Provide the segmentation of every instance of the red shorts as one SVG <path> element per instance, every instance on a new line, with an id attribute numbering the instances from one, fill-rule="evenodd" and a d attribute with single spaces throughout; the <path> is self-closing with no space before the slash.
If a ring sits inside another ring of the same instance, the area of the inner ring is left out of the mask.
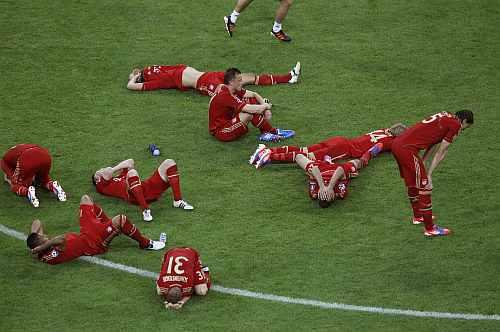
<path id="1" fill-rule="evenodd" d="M 236 117 L 224 123 L 226 124 L 220 128 L 215 129 L 211 134 L 221 141 L 233 141 L 239 138 L 247 133 L 248 129 L 247 125 L 239 120 L 239 117 Z"/>
<path id="2" fill-rule="evenodd" d="M 120 232 L 112 223 L 111 219 L 99 220 L 97 217 L 93 205 L 80 205 L 80 236 L 85 245 L 82 248 L 84 255 L 94 255 L 101 254 L 107 251 L 107 247 L 110 241 Z"/>
<path id="3" fill-rule="evenodd" d="M 35 177 L 44 185 L 50 181 L 49 173 L 51 168 L 51 157 L 47 149 L 37 146 L 33 146 L 24 150 L 14 158 L 8 153 L 3 157 L 1 165 L 4 172 L 13 184 L 21 184 L 27 186 L 31 185 Z"/>
<path id="4" fill-rule="evenodd" d="M 424 163 L 419 154 L 417 150 L 407 148 L 398 144 L 393 143 L 392 148 L 392 153 L 397 162 L 399 167 L 400 175 L 404 180 L 407 187 L 414 187 L 422 189 L 426 188 L 428 184 L 428 179 Z"/>
<path id="5" fill-rule="evenodd" d="M 213 96 L 217 93 L 217 87 L 224 83 L 224 72 L 206 72 L 201 76 L 200 76 L 196 84 L 196 90 L 200 93 L 204 95 Z"/>
<path id="6" fill-rule="evenodd" d="M 334 137 L 323 141 L 319 143 L 324 144 L 328 151 L 328 155 L 333 159 L 338 159 L 347 158 L 351 157 L 351 147 L 348 139 L 344 137 Z"/>
<path id="7" fill-rule="evenodd" d="M 150 177 L 144 181 L 142 181 L 142 185 L 145 199 L 148 203 L 151 202 L 157 201 L 161 196 L 170 186 L 170 184 L 162 179 L 158 171 L 159 170 L 155 170 L 154 174 Z M 129 194 L 129 198 L 128 201 L 133 204 L 138 205 L 138 203 L 132 194 Z"/>

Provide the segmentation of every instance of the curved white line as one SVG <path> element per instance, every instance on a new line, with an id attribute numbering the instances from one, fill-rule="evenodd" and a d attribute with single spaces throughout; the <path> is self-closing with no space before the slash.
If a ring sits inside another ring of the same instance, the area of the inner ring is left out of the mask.
<path id="1" fill-rule="evenodd" d="M 326 309 L 332 309 L 393 315 L 431 318 L 450 319 L 475 320 L 493 320 L 500 321 L 500 315 L 495 314 L 493 315 L 442 312 L 426 311 L 421 311 L 406 309 L 400 309 L 377 307 L 362 306 L 331 302 L 326 302 L 315 300 L 289 297 L 263 293 L 234 288 L 228 288 L 217 285 L 213 285 L 211 290 L 221 293 L 258 299 L 289 304 L 297 304 L 318 307 Z M 80 260 L 133 274 L 153 279 L 158 279 L 157 273 L 113 262 L 96 257 L 90 257 L 87 256 L 79 258 Z M 0 232 L 15 238 L 22 240 L 26 240 L 26 235 L 0 224 Z"/>

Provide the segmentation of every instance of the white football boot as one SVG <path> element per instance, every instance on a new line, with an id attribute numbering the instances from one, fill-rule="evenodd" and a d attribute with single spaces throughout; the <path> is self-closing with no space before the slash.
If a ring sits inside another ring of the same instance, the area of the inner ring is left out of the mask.
<path id="1" fill-rule="evenodd" d="M 252 165 L 258 160 L 258 157 L 261 151 L 267 148 L 266 145 L 262 144 L 259 144 L 257 148 L 254 153 L 250 156 L 249 160 L 249 164 Z"/>
<path id="2" fill-rule="evenodd" d="M 192 210 L 195 208 L 187 202 L 183 200 L 173 201 L 173 207 L 178 208 L 180 208 L 184 210 Z"/>
<path id="3" fill-rule="evenodd" d="M 150 209 L 146 209 L 142 211 L 143 219 L 144 221 L 149 222 L 153 220 L 152 213 L 151 215 L 151 211 Z"/>
<path id="4" fill-rule="evenodd" d="M 52 188 L 53 186 L 52 192 L 57 196 L 58 200 L 62 202 L 66 201 L 66 194 L 62 187 L 61 186 L 57 181 L 53 181 L 52 184 Z"/>
<path id="5" fill-rule="evenodd" d="M 27 194 L 27 196 L 26 196 L 28 200 L 33 207 L 38 208 L 39 206 L 39 201 L 36 196 L 35 187 L 33 186 L 29 186 Z"/>

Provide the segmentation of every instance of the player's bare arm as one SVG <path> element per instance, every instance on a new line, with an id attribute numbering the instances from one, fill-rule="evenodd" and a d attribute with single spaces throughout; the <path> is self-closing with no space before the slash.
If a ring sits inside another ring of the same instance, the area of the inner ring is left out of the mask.
<path id="1" fill-rule="evenodd" d="M 331 178 L 326 190 L 325 194 L 327 195 L 331 195 L 331 198 L 327 197 L 323 199 L 325 199 L 329 200 L 329 199 L 333 200 L 335 198 L 334 189 L 333 189 L 339 180 L 344 179 L 345 179 L 345 172 L 343 168 L 342 167 L 338 167 Z M 318 196 L 319 194 L 321 199 L 321 197 L 320 192 L 318 192 Z"/>
<path id="2" fill-rule="evenodd" d="M 270 110 L 272 106 L 269 104 L 256 105 L 246 104 L 242 109 L 241 111 L 245 113 L 254 114 L 261 114 L 265 112 L 266 110 Z"/>
<path id="3" fill-rule="evenodd" d="M 445 157 L 447 153 L 449 147 L 451 143 L 445 140 L 443 140 L 438 147 L 431 164 L 428 171 L 428 175 L 429 181 L 431 181 L 431 177 L 433 172 Z"/>
<path id="4" fill-rule="evenodd" d="M 120 171 L 123 169 L 132 169 L 135 167 L 135 163 L 133 159 L 128 159 L 123 161 L 111 168 L 113 173 Z"/>
<path id="5" fill-rule="evenodd" d="M 36 233 L 40 235 L 44 235 L 43 226 L 40 220 L 39 219 L 35 219 L 32 224 L 31 229 L 31 233 Z"/>
<path id="6" fill-rule="evenodd" d="M 97 178 L 102 178 L 107 181 L 111 179 L 113 175 L 113 171 L 112 167 L 104 167 L 106 168 L 102 168 L 95 172 L 94 177 Z"/>
<path id="7" fill-rule="evenodd" d="M 60 247 L 64 246 L 65 241 L 65 237 L 64 235 L 60 235 L 46 241 L 42 244 L 38 246 L 31 250 L 31 254 L 36 254 L 44 251 L 53 246 L 60 246 Z"/>
<path id="8" fill-rule="evenodd" d="M 129 80 L 127 84 L 127 89 L 137 91 L 141 91 L 143 88 L 143 83 L 138 83 L 136 82 L 138 78 L 141 74 L 140 70 L 136 69 L 135 68 L 129 76 Z"/>
<path id="9" fill-rule="evenodd" d="M 268 103 L 261 95 L 256 92 L 248 90 L 246 90 L 244 96 L 246 98 L 252 98 L 252 97 L 257 99 L 258 103 L 262 105 L 263 104 L 268 104 L 272 106 L 272 104 Z"/>

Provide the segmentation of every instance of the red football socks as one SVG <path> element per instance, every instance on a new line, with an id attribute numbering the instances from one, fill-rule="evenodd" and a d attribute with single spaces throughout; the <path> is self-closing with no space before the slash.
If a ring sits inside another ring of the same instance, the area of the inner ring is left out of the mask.
<path id="1" fill-rule="evenodd" d="M 414 218 L 418 218 L 422 217 L 420 210 L 419 190 L 417 188 L 413 187 L 409 187 L 408 189 L 407 187 L 408 194 L 408 198 L 412 207 Z"/>
<path id="2" fill-rule="evenodd" d="M 120 218 L 121 232 L 127 236 L 135 240 L 139 243 L 140 248 L 145 248 L 149 246 L 150 240 L 142 235 L 138 228 L 128 220 L 127 216 L 121 214 Z"/>
<path id="3" fill-rule="evenodd" d="M 283 83 L 288 83 L 291 78 L 292 77 L 290 73 L 283 75 L 263 74 L 257 75 L 255 81 L 255 85 L 262 85 L 262 86 L 278 84 Z"/>
<path id="4" fill-rule="evenodd" d="M 144 197 L 144 193 L 140 180 L 138 176 L 131 176 L 127 178 L 128 189 L 132 194 L 137 202 L 143 210 L 149 208 L 149 206 L 146 201 Z"/>
<path id="5" fill-rule="evenodd" d="M 424 224 L 426 230 L 432 230 L 434 226 L 432 217 L 433 213 L 432 212 L 432 208 L 431 195 L 429 194 L 424 195 L 420 194 L 419 197 L 419 206 L 420 206 L 419 210 L 421 215 L 422 215 Z"/>
<path id="6" fill-rule="evenodd" d="M 262 115 L 258 114 L 254 114 L 251 121 L 254 126 L 260 129 L 261 133 L 267 132 L 274 133 L 274 134 L 278 131 L 274 128 L 272 126 Z"/>
<path id="7" fill-rule="evenodd" d="M 168 181 L 172 189 L 172 193 L 175 201 L 176 200 L 177 201 L 182 199 L 181 191 L 180 186 L 180 181 L 177 167 L 178 166 L 174 165 L 167 168 L 166 172 L 167 178 L 168 176 Z"/>
<path id="8" fill-rule="evenodd" d="M 12 184 L 11 187 L 11 191 L 15 193 L 19 196 L 27 196 L 28 192 L 28 187 L 21 185 L 16 184 Z"/>

